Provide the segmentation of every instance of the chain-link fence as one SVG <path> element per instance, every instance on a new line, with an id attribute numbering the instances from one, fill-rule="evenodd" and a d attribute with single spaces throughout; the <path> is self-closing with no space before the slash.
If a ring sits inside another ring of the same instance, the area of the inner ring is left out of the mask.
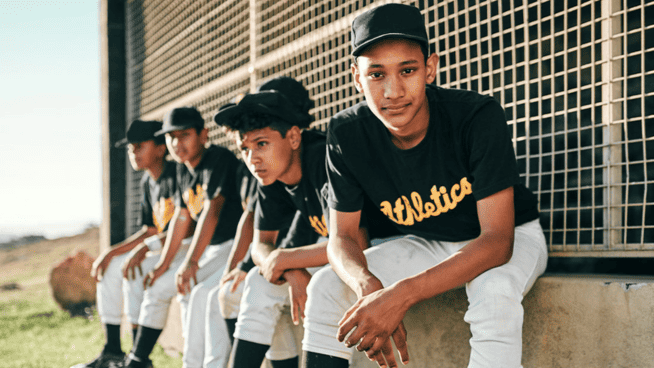
<path id="1" fill-rule="evenodd" d="M 406 1 L 422 10 L 431 41 L 430 49 L 441 57 L 436 83 L 444 87 L 470 89 L 494 96 L 504 107 L 513 135 L 519 167 L 526 185 L 539 196 L 542 223 L 548 238 L 551 256 L 573 256 L 648 257 L 654 255 L 654 2 L 641 0 L 427 1 Z M 162 118 L 165 112 L 176 106 L 191 105 L 198 108 L 209 124 L 212 142 L 229 147 L 231 143 L 210 121 L 218 107 L 273 76 L 288 75 L 303 83 L 316 103 L 314 128 L 323 130 L 333 114 L 362 100 L 353 85 L 350 73 L 350 23 L 362 11 L 389 1 L 342 0 L 260 1 L 218 1 L 140 0 L 127 2 L 128 118 Z M 138 174 L 129 172 L 128 221 L 134 231 L 138 206 Z"/>

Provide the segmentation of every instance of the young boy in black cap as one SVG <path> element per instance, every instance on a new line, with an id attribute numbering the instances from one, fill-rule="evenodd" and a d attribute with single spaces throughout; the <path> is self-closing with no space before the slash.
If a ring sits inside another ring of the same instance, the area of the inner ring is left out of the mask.
<path id="1" fill-rule="evenodd" d="M 165 137 L 170 152 L 177 162 L 177 180 L 178 188 L 175 198 L 176 207 L 160 261 L 143 279 L 146 287 L 144 305 L 139 321 L 139 331 L 134 348 L 123 365 L 131 368 L 144 367 L 150 364 L 148 358 L 165 322 L 171 298 L 177 294 L 181 306 L 184 341 L 184 368 L 202 367 L 204 353 L 204 329 L 207 295 L 210 289 L 218 283 L 228 256 L 238 222 L 242 212 L 240 199 L 235 178 L 238 162 L 235 156 L 225 148 L 213 145 L 206 147 L 209 132 L 204 126 L 204 120 L 198 111 L 191 107 L 174 108 L 165 116 L 163 127 L 156 135 Z M 181 241 L 192 233 L 192 239 L 187 246 Z M 225 343 L 230 344 L 225 327 L 224 332 Z M 175 256 L 180 252 L 186 255 L 181 259 Z"/>
<path id="2" fill-rule="evenodd" d="M 520 301 L 546 267 L 547 248 L 538 217 L 536 197 L 521 183 L 503 109 L 493 98 L 468 91 L 444 89 L 431 85 L 435 78 L 438 55 L 428 55 L 428 40 L 423 18 L 416 7 L 388 3 L 358 15 L 352 26 L 353 63 L 352 71 L 356 88 L 365 95 L 365 101 L 334 116 L 328 127 L 327 152 L 329 184 L 330 237 L 327 251 L 331 266 L 314 275 L 309 286 L 303 345 L 306 367 L 347 367 L 354 346 L 382 367 L 397 367 L 391 341 L 395 342 L 403 364 L 409 361 L 405 330 L 402 321 L 408 309 L 416 303 L 465 284 L 470 306 L 464 318 L 470 325 L 472 335 L 469 367 L 521 367 L 523 309 Z M 356 236 L 364 194 L 368 196 L 405 236 L 365 251 Z"/>
<path id="3" fill-rule="evenodd" d="M 273 340 L 273 333 L 277 325 L 283 308 L 290 306 L 293 320 L 297 325 L 304 314 L 306 295 L 305 290 L 313 272 L 327 262 L 324 242 L 291 249 L 279 249 L 274 246 L 279 230 L 288 224 L 298 211 L 307 219 L 317 234 L 324 238 L 328 236 L 326 220 L 324 216 L 325 203 L 323 193 L 327 178 L 325 168 L 325 137 L 321 132 L 305 130 L 313 119 L 307 112 L 299 112 L 282 93 L 272 90 L 245 96 L 237 106 L 219 112 L 213 119 L 217 124 L 225 127 L 234 134 L 236 142 L 248 167 L 259 182 L 258 200 L 255 215 L 255 228 L 252 254 L 254 261 L 258 266 L 248 273 L 242 302 L 236 327 L 235 338 L 229 367 L 259 367 Z M 286 361 L 284 366 L 297 366 L 297 357 Z M 367 233 L 362 230 L 359 234 L 367 246 Z"/>
<path id="4" fill-rule="evenodd" d="M 176 189 L 175 182 L 175 164 L 165 160 L 167 150 L 163 137 L 155 137 L 154 133 L 162 128 L 162 122 L 134 120 L 130 125 L 126 133 L 126 138 L 116 143 L 116 147 L 127 147 L 129 160 L 134 170 L 146 172 L 141 181 L 142 196 L 140 218 L 141 229 L 128 238 L 100 254 L 93 264 L 91 274 L 97 282 L 97 302 L 98 312 L 105 331 L 106 343 L 100 355 L 91 362 L 74 366 L 78 368 L 107 368 L 110 362 L 118 362 L 124 359 L 120 341 L 120 324 L 122 319 L 123 307 L 134 329 L 138 320 L 139 308 L 142 298 L 142 292 L 131 297 L 127 292 L 123 299 L 123 274 L 120 267 L 131 260 L 130 252 L 143 242 L 153 243 L 160 242 L 160 237 L 164 237 L 174 209 L 173 198 Z"/>

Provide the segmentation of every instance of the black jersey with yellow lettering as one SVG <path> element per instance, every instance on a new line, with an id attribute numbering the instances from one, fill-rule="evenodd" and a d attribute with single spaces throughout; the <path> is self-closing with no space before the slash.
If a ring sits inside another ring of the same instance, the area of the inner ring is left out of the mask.
<path id="1" fill-rule="evenodd" d="M 257 206 L 255 213 L 255 228 L 261 230 L 272 231 L 284 229 L 289 227 L 298 209 L 320 236 L 328 236 L 328 231 L 323 212 L 324 205 L 321 201 L 321 190 L 327 179 L 325 167 L 325 136 L 322 132 L 314 131 L 303 131 L 302 136 L 302 152 L 301 157 L 302 177 L 299 183 L 292 187 L 278 181 L 266 186 L 259 186 Z"/>
<path id="2" fill-rule="evenodd" d="M 405 150 L 399 149 L 392 143 L 390 134 L 384 125 L 371 111 L 365 101 L 339 113 L 331 119 L 328 129 L 327 169 L 329 178 L 329 206 L 341 212 L 353 212 L 362 208 L 364 195 L 368 195 L 384 215 L 391 220 L 402 233 L 416 235 L 429 239 L 448 241 L 463 241 L 476 238 L 481 231 L 475 202 L 509 187 L 514 187 L 515 220 L 516 226 L 538 218 L 536 197 L 521 183 L 503 109 L 493 98 L 469 91 L 446 89 L 430 85 L 426 89 L 430 112 L 430 122 L 425 138 L 415 147 Z"/>
<path id="3" fill-rule="evenodd" d="M 156 227 L 158 232 L 166 231 L 174 213 L 174 200 L 176 189 L 176 171 L 174 162 L 165 161 L 163 170 L 159 178 L 155 181 L 147 172 L 142 178 L 140 183 L 142 195 L 140 217 L 139 222 L 140 226 Z"/>
<path id="4" fill-rule="evenodd" d="M 233 238 L 242 212 L 241 200 L 237 186 L 237 171 L 238 161 L 232 152 L 223 147 L 212 145 L 206 149 L 198 165 L 191 171 L 183 164 L 177 164 L 178 191 L 176 197 L 176 204 L 183 208 L 187 208 L 193 220 L 197 221 L 204 207 L 204 199 L 213 199 L 220 195 L 224 196 L 224 202 L 220 211 L 219 220 L 212 237 L 211 244 L 216 245 Z"/>

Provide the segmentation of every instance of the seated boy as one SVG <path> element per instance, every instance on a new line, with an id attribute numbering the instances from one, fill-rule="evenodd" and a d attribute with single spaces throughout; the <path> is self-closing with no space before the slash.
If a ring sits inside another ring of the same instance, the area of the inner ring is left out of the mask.
<path id="1" fill-rule="evenodd" d="M 265 91 L 243 97 L 237 106 L 221 111 L 214 117 L 214 121 L 234 133 L 236 141 L 249 168 L 260 184 L 256 209 L 254 239 L 252 249 L 253 261 L 259 266 L 248 273 L 241 308 L 236 326 L 235 339 L 229 367 L 259 367 L 273 339 L 273 334 L 284 307 L 290 306 L 293 322 L 298 324 L 304 313 L 305 291 L 312 273 L 327 262 L 324 241 L 317 244 L 305 243 L 300 247 L 289 249 L 277 249 L 275 245 L 279 231 L 299 211 L 311 225 L 317 234 L 324 238 L 328 235 L 326 222 L 323 214 L 324 204 L 322 190 L 326 183 L 325 160 L 325 137 L 321 132 L 301 130 L 308 127 L 313 118 L 306 113 L 298 113 L 285 96 L 276 91 Z M 298 362 L 297 358 L 287 361 L 288 367 L 297 366 Z"/>
<path id="2" fill-rule="evenodd" d="M 358 91 L 363 92 L 365 101 L 334 115 L 328 127 L 327 157 L 329 182 L 330 236 L 327 252 L 331 266 L 314 275 L 309 286 L 303 345 L 306 367 L 347 367 L 354 346 L 381 367 L 397 367 L 391 342 L 392 338 L 403 363 L 409 362 L 405 328 L 402 321 L 409 308 L 419 302 L 465 284 L 470 305 L 464 317 L 472 332 L 469 367 L 521 367 L 523 309 L 520 302 L 546 266 L 547 248 L 538 217 L 536 197 L 521 183 L 503 109 L 493 98 L 469 91 L 444 89 L 431 85 L 436 75 L 438 55 L 428 55 L 429 45 L 423 18 L 416 7 L 388 3 L 363 13 L 354 20 L 352 27 L 353 80 Z M 405 236 L 364 251 L 357 234 L 364 194 L 368 196 Z"/>
<path id="3" fill-rule="evenodd" d="M 76 365 L 77 368 L 105 368 L 112 362 L 119 362 L 125 358 L 121 347 L 120 330 L 123 308 L 132 323 L 137 324 L 139 308 L 129 308 L 142 302 L 142 292 L 128 301 L 127 295 L 123 298 L 123 280 L 121 267 L 129 257 L 129 252 L 146 239 L 150 242 L 159 240 L 159 236 L 164 236 L 173 212 L 173 198 L 175 191 L 175 163 L 164 160 L 167 153 L 164 137 L 155 137 L 154 133 L 162 128 L 162 123 L 157 121 L 148 121 L 134 120 L 127 129 L 126 138 L 116 143 L 116 147 L 128 146 L 128 156 L 133 169 L 137 171 L 145 170 L 141 183 L 142 200 L 139 223 L 142 225 L 141 229 L 128 238 L 101 253 L 93 264 L 91 274 L 97 282 L 97 304 L 99 316 L 105 332 L 105 345 L 99 356 L 89 363 Z M 132 329 L 135 337 L 135 325 Z"/>
<path id="4" fill-rule="evenodd" d="M 239 161 L 229 150 L 218 146 L 205 147 L 208 137 L 208 131 L 204 126 L 204 120 L 194 107 L 173 108 L 165 117 L 163 127 L 156 135 L 165 135 L 167 145 L 171 154 L 177 162 L 177 180 L 178 188 L 175 198 L 176 207 L 160 260 L 144 279 L 146 289 L 144 303 L 139 321 L 139 330 L 135 345 L 123 365 L 132 368 L 150 365 L 149 356 L 165 322 L 171 298 L 178 294 L 181 306 L 184 341 L 184 367 L 201 367 L 204 354 L 204 330 L 207 295 L 210 289 L 218 283 L 228 256 L 238 222 L 242 212 L 240 200 L 235 182 L 235 172 Z M 187 250 L 183 240 L 191 231 L 193 235 Z M 229 344 L 226 328 L 223 332 L 225 343 Z M 186 254 L 182 259 L 177 253 Z"/>

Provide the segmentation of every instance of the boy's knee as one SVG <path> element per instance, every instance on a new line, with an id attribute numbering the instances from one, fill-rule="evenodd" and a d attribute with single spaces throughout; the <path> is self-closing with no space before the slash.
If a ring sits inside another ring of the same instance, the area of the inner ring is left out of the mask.
<path id="1" fill-rule="evenodd" d="M 211 302 L 217 301 L 222 316 L 226 319 L 232 319 L 237 318 L 243 290 L 243 283 L 240 284 L 234 292 L 230 292 L 233 284 L 233 280 L 223 284 L 215 293 L 215 297 L 213 291 L 210 296 Z"/>
<path id="2" fill-rule="evenodd" d="M 320 300 L 330 299 L 342 294 L 341 291 L 345 285 L 331 267 L 325 267 L 313 275 L 307 287 L 307 294 L 309 299 Z"/>

